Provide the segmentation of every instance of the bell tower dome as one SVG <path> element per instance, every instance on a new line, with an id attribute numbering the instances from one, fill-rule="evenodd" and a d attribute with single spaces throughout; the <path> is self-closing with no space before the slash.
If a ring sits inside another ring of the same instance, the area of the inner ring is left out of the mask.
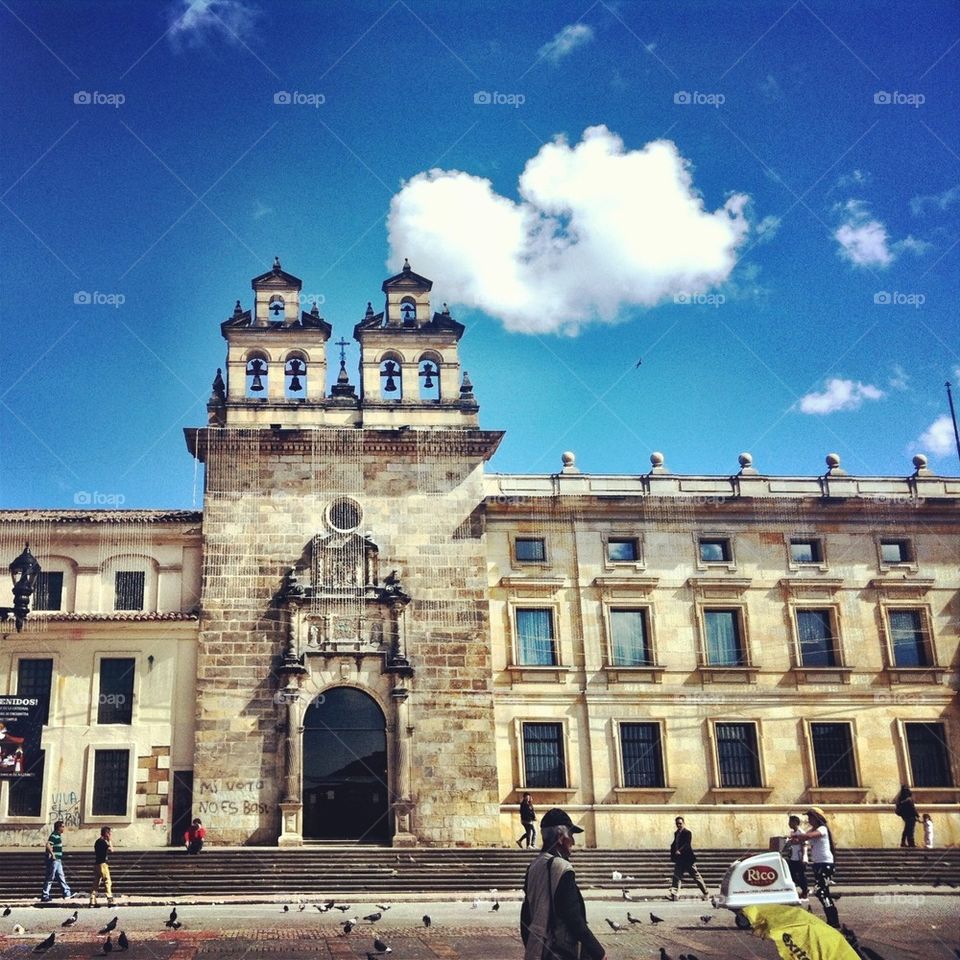
<path id="1" fill-rule="evenodd" d="M 438 427 L 478 427 L 478 408 L 468 376 L 461 374 L 458 346 L 466 327 L 453 319 L 445 303 L 441 312 L 431 313 L 430 296 L 432 281 L 414 272 L 406 259 L 402 271 L 384 281 L 382 287 L 386 300 L 383 312 L 375 313 L 369 302 L 363 319 L 354 327 L 354 336 L 360 345 L 361 407 L 365 426 L 427 428 Z"/>

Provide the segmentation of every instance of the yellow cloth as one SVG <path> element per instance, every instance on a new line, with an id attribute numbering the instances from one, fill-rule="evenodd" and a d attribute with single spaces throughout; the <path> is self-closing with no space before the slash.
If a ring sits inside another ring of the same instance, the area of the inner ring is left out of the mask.
<path id="1" fill-rule="evenodd" d="M 769 905 L 751 905 L 743 908 L 742 912 L 751 923 L 754 935 L 774 941 L 782 960 L 859 960 L 858 955 L 849 945 L 841 933 L 810 912 L 801 908 L 783 905 L 773 904 Z"/>

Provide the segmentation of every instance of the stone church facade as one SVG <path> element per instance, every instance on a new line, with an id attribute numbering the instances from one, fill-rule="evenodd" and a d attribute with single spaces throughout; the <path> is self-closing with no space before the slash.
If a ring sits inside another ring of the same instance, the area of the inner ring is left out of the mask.
<path id="1" fill-rule="evenodd" d="M 581 474 L 571 453 L 553 475 L 497 475 L 484 471 L 503 434 L 479 428 L 477 401 L 458 352 L 465 331 L 444 306 L 434 310 L 430 282 L 408 267 L 383 283 L 383 312 L 370 305 L 352 332 L 361 352 L 358 384 L 351 383 L 343 357 L 346 344 L 314 309 L 302 311 L 300 282 L 279 263 L 254 280 L 252 309 L 240 305 L 220 327 L 227 344 L 226 375 L 218 371 L 204 426 L 185 431 L 189 452 L 203 465 L 203 511 L 0 511 L 0 542 L 11 558 L 28 542 L 44 569 L 27 626 L 0 644 L 0 693 L 38 696 L 47 705 L 30 778 L 0 780 L 0 844 L 34 844 L 50 819 L 61 817 L 90 840 L 109 822 L 125 847 L 176 843 L 191 816 L 201 816 L 214 843 L 300 846 L 315 841 L 417 845 L 509 845 L 520 833 L 516 810 L 522 791 L 541 808 L 562 803 L 586 828 L 591 846 L 661 846 L 681 812 L 696 826 L 700 845 L 762 847 L 788 815 L 812 804 L 826 807 L 845 847 L 891 845 L 900 836 L 890 802 L 902 782 L 937 821 L 938 843 L 960 842 L 960 719 L 956 702 L 960 480 L 932 475 L 922 456 L 900 477 L 852 477 L 829 455 L 825 472 L 809 477 L 767 477 L 743 454 L 730 477 L 673 475 L 661 454 L 636 476 Z M 340 370 L 327 390 L 327 350 L 340 347 Z"/>

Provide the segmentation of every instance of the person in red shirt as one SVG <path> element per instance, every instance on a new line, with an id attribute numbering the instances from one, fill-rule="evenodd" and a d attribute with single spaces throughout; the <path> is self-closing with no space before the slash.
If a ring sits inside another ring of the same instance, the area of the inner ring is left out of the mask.
<path id="1" fill-rule="evenodd" d="M 205 831 L 200 818 L 194 818 L 193 822 L 184 835 L 185 850 L 187 854 L 198 854 L 202 848 L 205 836 Z"/>

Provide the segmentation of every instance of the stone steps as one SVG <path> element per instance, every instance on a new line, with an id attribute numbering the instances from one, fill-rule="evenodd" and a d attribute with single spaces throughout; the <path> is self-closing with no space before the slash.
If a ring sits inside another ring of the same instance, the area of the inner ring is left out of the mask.
<path id="1" fill-rule="evenodd" d="M 385 894 L 419 892 L 517 890 L 532 852 L 502 849 L 415 848 L 411 850 L 360 847 L 334 848 L 328 846 L 281 850 L 274 848 L 218 848 L 209 846 L 197 857 L 188 857 L 179 849 L 114 852 L 110 862 L 117 894 L 163 897 L 301 893 L 313 897 L 364 892 Z M 839 853 L 837 878 L 840 885 L 929 885 L 935 883 L 960 885 L 960 850 L 850 850 Z M 581 849 L 573 854 L 579 884 L 585 888 L 619 890 L 623 887 L 666 889 L 672 869 L 666 851 Z M 42 852 L 7 850 L 0 853 L 0 901 L 35 896 L 40 890 L 44 869 Z M 748 851 L 727 849 L 699 851 L 697 864 L 708 885 L 715 889 L 730 863 Z M 71 851 L 65 854 L 65 871 L 74 889 L 86 893 L 92 870 L 92 853 Z M 612 880 L 614 869 L 632 879 Z"/>

